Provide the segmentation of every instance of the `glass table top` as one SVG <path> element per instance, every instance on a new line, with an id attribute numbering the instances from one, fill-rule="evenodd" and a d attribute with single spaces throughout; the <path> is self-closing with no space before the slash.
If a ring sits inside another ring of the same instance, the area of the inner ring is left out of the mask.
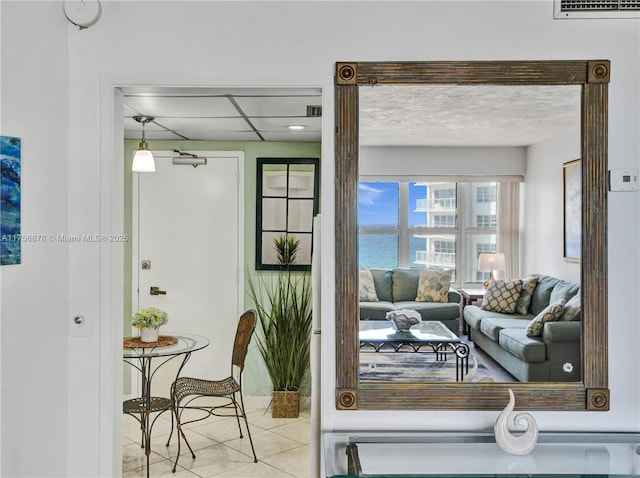
<path id="1" fill-rule="evenodd" d="M 178 338 L 177 343 L 170 345 L 158 347 L 152 347 L 140 348 L 142 347 L 131 348 L 123 347 L 123 358 L 158 357 L 165 356 L 178 355 L 187 353 L 202 349 L 208 346 L 210 342 L 208 338 L 199 335 L 179 333 L 164 333 L 161 335 L 168 335 Z"/>
<path id="2" fill-rule="evenodd" d="M 386 342 L 403 341 L 420 342 L 431 343 L 436 342 L 441 343 L 460 342 L 460 339 L 447 327 L 439 321 L 425 321 L 411 327 L 408 332 L 399 332 L 390 321 L 382 320 L 361 320 L 359 323 L 359 340 L 362 342 L 369 342 L 382 341 Z"/>
<path id="3" fill-rule="evenodd" d="M 326 477 L 364 476 L 369 477 L 463 477 L 506 476 L 549 477 L 576 476 L 621 477 L 640 476 L 640 433 L 540 433 L 538 443 L 530 454 L 517 456 L 502 451 L 495 442 L 493 434 L 485 433 L 450 432 L 324 432 L 323 439 Z"/>

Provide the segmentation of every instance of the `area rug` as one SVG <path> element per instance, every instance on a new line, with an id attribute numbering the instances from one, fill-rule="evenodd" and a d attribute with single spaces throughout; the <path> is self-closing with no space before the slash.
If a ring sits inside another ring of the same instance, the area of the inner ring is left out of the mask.
<path id="1" fill-rule="evenodd" d="M 455 357 L 450 357 L 445 361 L 436 361 L 435 354 L 415 353 L 390 353 L 360 352 L 360 381 L 373 382 L 456 382 L 456 364 Z M 496 381 L 487 367 L 483 364 L 477 362 L 472 355 L 469 359 L 469 373 L 464 380 L 470 382 L 489 381 Z"/>

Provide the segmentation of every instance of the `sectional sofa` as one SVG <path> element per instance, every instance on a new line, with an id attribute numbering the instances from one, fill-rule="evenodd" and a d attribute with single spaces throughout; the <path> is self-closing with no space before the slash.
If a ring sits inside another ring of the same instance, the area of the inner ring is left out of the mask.
<path id="1" fill-rule="evenodd" d="M 371 273 L 375 287 L 376 301 L 360 300 L 360 320 L 385 320 L 387 312 L 400 309 L 410 309 L 419 312 L 423 321 L 440 321 L 458 336 L 461 317 L 461 295 L 456 291 L 450 288 L 446 294 L 446 302 L 416 301 L 421 269 L 409 269 L 396 268 L 392 269 L 368 269 Z"/>
<path id="2" fill-rule="evenodd" d="M 510 313 L 497 312 L 484 302 L 482 306 L 471 305 L 464 307 L 463 314 L 470 331 L 470 337 L 475 344 L 486 352 L 514 377 L 523 382 L 565 382 L 581 380 L 581 321 L 580 288 L 579 284 L 540 274 L 535 274 L 524 279 L 523 283 L 535 281 L 528 306 L 518 312 Z M 539 321 L 554 308 L 547 320 Z M 536 324 L 531 323 L 536 318 Z"/>

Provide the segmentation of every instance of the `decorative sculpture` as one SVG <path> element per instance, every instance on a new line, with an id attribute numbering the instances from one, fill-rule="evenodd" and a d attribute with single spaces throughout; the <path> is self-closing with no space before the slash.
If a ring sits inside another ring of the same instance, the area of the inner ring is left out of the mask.
<path id="1" fill-rule="evenodd" d="M 508 389 L 510 398 L 506 407 L 499 415 L 494 426 L 494 430 L 496 442 L 501 449 L 506 452 L 515 455 L 523 455 L 527 454 L 534 448 L 538 438 L 538 431 L 537 424 L 533 416 L 526 412 L 517 413 L 513 418 L 512 422 L 517 430 L 524 430 L 524 433 L 517 435 L 512 433 L 508 428 L 509 416 L 513 410 L 515 405 L 515 398 L 512 390 Z M 522 422 L 526 422 L 526 426 L 522 426 Z"/>
<path id="2" fill-rule="evenodd" d="M 417 324 L 421 322 L 422 320 L 420 315 L 417 311 L 409 309 L 400 309 L 398 310 L 391 311 L 386 314 L 386 319 L 392 321 L 396 327 L 399 332 L 407 332 L 412 326 Z"/>

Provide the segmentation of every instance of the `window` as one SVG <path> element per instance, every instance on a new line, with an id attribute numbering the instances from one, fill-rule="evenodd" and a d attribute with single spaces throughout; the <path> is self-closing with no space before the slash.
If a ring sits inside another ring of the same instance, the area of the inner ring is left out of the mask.
<path id="1" fill-rule="evenodd" d="M 476 227 L 491 228 L 495 228 L 496 226 L 496 216 L 494 215 L 477 215 L 476 218 Z"/>
<path id="2" fill-rule="evenodd" d="M 489 186 L 481 186 L 477 188 L 476 193 L 477 199 L 475 200 L 479 203 L 488 203 L 495 202 L 497 198 L 497 192 L 495 187 Z"/>
<path id="3" fill-rule="evenodd" d="M 454 270 L 454 281 L 459 285 L 485 281 L 484 273 L 477 272 L 477 257 L 480 252 L 496 251 L 497 225 L 497 182 L 408 182 L 360 182 L 359 187 L 359 266 L 384 268 L 437 266 Z"/>

